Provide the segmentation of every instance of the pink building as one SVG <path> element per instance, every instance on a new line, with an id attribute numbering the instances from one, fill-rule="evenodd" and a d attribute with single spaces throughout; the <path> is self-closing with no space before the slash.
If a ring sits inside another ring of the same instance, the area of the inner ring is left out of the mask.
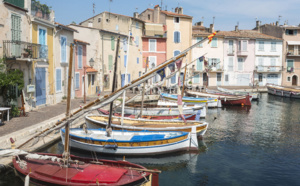
<path id="1" fill-rule="evenodd" d="M 166 38 L 160 38 L 148 36 L 144 36 L 143 38 L 142 36 L 143 48 L 143 68 L 147 67 L 145 62 L 147 59 L 148 57 L 149 63 L 149 68 L 152 68 L 152 64 L 156 65 L 155 66 L 159 65 L 165 61 L 166 61 Z"/>
<path id="2" fill-rule="evenodd" d="M 75 48 L 75 71 L 74 80 L 75 96 L 78 97 L 83 97 L 84 95 L 84 85 L 85 87 L 86 96 L 90 95 L 94 95 L 96 93 L 95 86 L 95 81 L 97 70 L 93 69 L 92 67 L 88 65 L 87 58 L 87 45 L 89 45 L 89 43 L 75 39 L 74 38 Z"/>

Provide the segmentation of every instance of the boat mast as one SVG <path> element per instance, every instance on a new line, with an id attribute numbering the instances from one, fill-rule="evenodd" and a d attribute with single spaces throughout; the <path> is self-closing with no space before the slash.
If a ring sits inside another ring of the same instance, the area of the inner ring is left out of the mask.
<path id="1" fill-rule="evenodd" d="M 140 113 L 140 117 L 142 117 L 143 106 L 144 102 L 144 96 L 146 83 L 145 81 L 143 84 L 142 98 L 141 109 Z M 146 62 L 145 74 L 147 71 L 149 57 L 147 57 Z"/>
<path id="2" fill-rule="evenodd" d="M 128 84 L 130 82 L 127 82 L 128 77 L 127 73 L 127 69 L 129 60 L 129 50 L 130 46 L 129 46 L 131 31 L 131 23 L 129 23 L 129 31 L 127 43 L 127 56 L 126 60 L 127 60 L 126 62 L 125 73 L 124 86 Z M 121 125 L 123 125 L 124 112 L 125 102 L 125 96 L 126 92 L 125 90 L 123 94 L 122 105 L 122 110 Z"/>
<path id="3" fill-rule="evenodd" d="M 119 47 L 120 37 L 119 35 L 117 41 L 117 46 L 115 60 L 115 64 L 113 76 L 112 92 L 112 94 L 115 90 L 116 82 L 117 67 L 117 63 L 119 51 Z M 110 103 L 109 118 L 108 124 L 106 128 L 107 136 L 110 137 L 111 135 L 111 123 L 112 115 L 113 105 L 113 101 Z"/>
<path id="4" fill-rule="evenodd" d="M 73 61 L 73 44 L 74 46 L 73 42 L 70 46 L 70 53 L 69 64 L 68 79 L 67 96 L 67 101 L 66 116 L 67 120 L 70 116 L 70 110 L 71 92 L 72 79 Z M 68 121 L 67 124 L 65 126 L 65 141 L 63 157 L 64 157 L 66 163 L 64 164 L 67 165 L 68 165 L 68 161 L 70 156 L 69 141 L 69 130 L 70 126 Z"/>

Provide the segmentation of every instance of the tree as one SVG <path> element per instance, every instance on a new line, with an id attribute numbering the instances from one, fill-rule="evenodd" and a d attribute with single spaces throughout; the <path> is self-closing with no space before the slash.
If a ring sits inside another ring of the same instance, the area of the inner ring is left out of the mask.
<path id="1" fill-rule="evenodd" d="M 4 97 L 3 98 L 3 100 L 7 100 L 7 102 L 11 102 L 9 101 L 14 100 L 21 94 L 17 94 L 13 91 L 11 91 L 16 89 L 14 88 L 17 88 L 19 93 L 24 87 L 23 71 L 17 69 L 9 70 L 7 68 L 4 58 L 0 58 L 0 96 Z"/>

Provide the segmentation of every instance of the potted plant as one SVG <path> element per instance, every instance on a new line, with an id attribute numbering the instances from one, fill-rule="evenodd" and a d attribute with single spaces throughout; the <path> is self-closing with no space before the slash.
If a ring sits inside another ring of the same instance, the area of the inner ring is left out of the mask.
<path id="1" fill-rule="evenodd" d="M 32 50 L 29 48 L 24 48 L 25 53 L 23 53 L 24 58 L 27 58 L 32 56 Z"/>

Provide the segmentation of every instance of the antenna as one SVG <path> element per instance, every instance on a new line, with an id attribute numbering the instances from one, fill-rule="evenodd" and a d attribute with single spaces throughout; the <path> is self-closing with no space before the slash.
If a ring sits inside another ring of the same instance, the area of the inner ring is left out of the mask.
<path id="1" fill-rule="evenodd" d="M 161 9 L 163 6 L 163 0 L 161 0 Z"/>
<path id="2" fill-rule="evenodd" d="M 95 3 L 93 3 L 93 16 L 95 16 Z"/>
<path id="3" fill-rule="evenodd" d="M 201 18 L 204 23 L 204 16 L 201 17 Z"/>
<path id="4" fill-rule="evenodd" d="M 213 23 L 214 25 L 215 17 L 215 16 L 213 16 Z"/>
<path id="5" fill-rule="evenodd" d="M 278 24 L 280 21 L 282 16 L 280 14 L 278 17 Z"/>

